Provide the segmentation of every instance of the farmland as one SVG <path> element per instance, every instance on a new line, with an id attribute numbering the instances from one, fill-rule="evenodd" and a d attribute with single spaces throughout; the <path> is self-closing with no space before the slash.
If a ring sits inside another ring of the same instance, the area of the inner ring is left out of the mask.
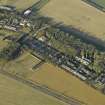
<path id="1" fill-rule="evenodd" d="M 41 62 L 39 61 L 42 61 L 37 58 L 33 56 L 29 53 L 28 52 L 24 52 L 19 58 L 13 61 L 9 62 L 5 65 L 4 70 L 10 72 L 8 73 L 13 73 L 11 74 L 19 76 L 23 78 L 28 78 L 33 72 L 33 67 L 39 63 Z"/>
<path id="2" fill-rule="evenodd" d="M 5 34 L 6 36 L 14 35 L 15 37 L 16 35 L 21 35 L 19 33 L 11 31 L 5 29 L 0 29 L 0 34 L 1 34 L 1 36 L 5 37 Z M 3 35 L 4 35 L 4 36 Z"/>
<path id="3" fill-rule="evenodd" d="M 37 0 L 27 0 L 29 1 L 25 0 L 0 0 L 0 4 L 4 4 L 5 6 L 5 4 L 9 5 L 16 6 L 16 7 L 18 10 L 22 10 L 26 9 L 31 6 L 37 2 L 39 1 Z"/>
<path id="4" fill-rule="evenodd" d="M 21 83 L 17 81 L 5 76 L 0 74 L 0 105 L 67 105 L 63 103 L 56 99 L 42 93 L 36 90 Z"/>
<path id="5" fill-rule="evenodd" d="M 38 68 L 34 74 L 33 72 L 33 74 L 30 78 L 33 82 L 37 82 L 47 87 L 62 93 L 62 94 L 72 97 L 81 101 L 88 104 L 89 105 L 105 105 L 104 95 L 101 94 L 92 88 L 88 86 L 81 81 L 79 80 L 75 77 L 70 74 L 69 74 L 65 72 L 59 68 L 47 63 L 48 64 L 45 64 Z"/>
<path id="6" fill-rule="evenodd" d="M 6 47 L 8 43 L 1 40 L 0 41 L 0 50 L 1 50 L 5 47 Z"/>
<path id="7" fill-rule="evenodd" d="M 53 64 L 46 63 L 42 65 L 36 69 L 32 70 L 31 67 L 32 69 L 33 64 L 35 65 L 36 62 L 36 64 L 40 61 L 36 58 L 35 60 L 29 53 L 25 53 L 15 61 L 10 61 L 12 62 L 7 63 L 3 69 L 8 72 L 19 77 L 26 78 L 24 79 L 29 80 L 36 84 L 37 83 L 41 85 L 39 86 L 44 86 L 61 93 L 64 95 L 71 97 L 80 101 L 84 103 L 90 102 L 87 104 L 92 105 L 92 104 L 99 105 L 97 104 L 102 103 L 102 105 L 104 105 L 104 96 L 97 92 L 93 89 L 90 87 L 89 87 L 75 77 L 70 74 L 67 73 L 63 70 L 59 68 L 52 65 Z M 91 92 L 91 96 L 89 93 L 87 92 Z M 92 96 L 93 97 L 94 96 L 94 100 L 93 100 Z M 95 99 L 95 98 L 98 100 L 97 102 Z M 34 63 L 33 63 L 32 62 L 34 60 Z M 93 95 L 95 94 L 95 96 Z"/>
<path id="8" fill-rule="evenodd" d="M 57 22 L 62 22 L 62 24 L 64 24 L 68 26 L 72 26 L 82 31 L 90 33 L 93 37 L 95 37 L 99 38 L 103 40 L 105 40 L 105 28 L 104 30 L 105 24 L 104 20 L 105 18 L 105 13 L 100 11 L 101 10 L 99 10 L 88 4 L 80 0 L 51 0 L 46 6 L 42 8 L 40 12 L 44 15 L 52 18 Z"/>
<path id="9" fill-rule="evenodd" d="M 0 103 L 5 105 L 8 101 L 11 104 L 19 104 L 20 101 L 22 105 L 32 104 L 36 105 L 36 104 L 40 105 L 45 104 L 52 105 L 64 105 L 59 103 L 57 99 L 61 100 L 67 103 L 75 103 L 77 104 L 82 102 L 87 104 L 85 105 L 105 105 L 105 96 L 98 91 L 92 88 L 90 85 L 94 86 L 95 84 L 103 87 L 100 89 L 104 94 L 104 87 L 105 75 L 103 74 L 105 67 L 104 63 L 105 61 L 105 53 L 100 51 L 92 45 L 81 40 L 80 38 L 74 37 L 74 33 L 70 34 L 54 26 L 54 27 L 46 21 L 46 16 L 50 17 L 58 23 L 59 21 L 61 24 L 75 27 L 84 32 L 87 32 L 95 37 L 105 40 L 104 36 L 105 34 L 105 29 L 104 31 L 105 23 L 103 20 L 105 19 L 105 14 L 92 6 L 80 0 L 50 0 L 52 1 L 46 0 L 41 0 L 37 3 L 33 1 L 26 2 L 25 0 L 18 1 L 14 0 L 9 1 L 5 0 L 6 1 L 0 1 L 0 4 L 10 4 L 17 7 L 18 10 L 24 10 L 31 6 L 30 11 L 32 12 L 26 15 L 24 14 L 15 14 L 16 11 L 11 11 L 11 14 L 14 14 L 13 19 L 9 19 L 13 15 L 9 16 L 8 10 L 2 11 L 4 15 L 3 20 L 4 24 L 3 23 L 1 18 L 1 23 L 2 25 L 0 31 L 0 49 L 2 49 L 0 56 L 1 57 L 0 62 L 0 69 L 1 69 L 0 73 L 5 74 L 7 79 L 13 78 L 18 86 L 17 80 L 25 84 L 31 86 L 26 88 L 32 87 L 49 95 L 49 96 L 45 95 L 45 97 L 40 93 L 37 90 L 36 96 L 33 95 L 34 92 L 31 92 L 32 88 L 28 90 L 31 93 L 26 93 L 25 87 L 22 91 L 20 91 L 23 95 L 19 95 L 19 90 L 11 84 L 5 83 L 9 86 L 2 86 L 3 88 L 1 93 L 0 100 L 2 100 L 2 96 L 7 98 Z M 16 27 L 18 26 L 21 30 L 10 31 L 7 27 L 8 30 L 4 29 L 4 25 L 11 26 Z M 56 97 L 56 103 L 50 100 L 49 101 L 50 96 Z M 34 11 L 38 10 L 42 13 L 41 17 Z M 33 37 L 34 32 L 38 32 L 41 33 L 37 36 Z M 13 94 L 6 97 L 5 93 L 6 94 L 10 94 L 11 90 L 13 91 Z M 47 25 L 51 27 L 43 30 Z M 13 89 L 8 89 L 10 85 L 12 85 Z M 20 97 L 16 99 L 13 95 L 16 95 Z M 25 104 L 23 100 L 27 100 L 27 104 Z M 37 101 L 32 102 L 35 97 Z M 28 101 L 28 100 L 31 96 L 33 98 Z M 1 86 L 3 82 L 1 78 Z M 40 97 L 44 97 L 43 101 Z M 71 73 L 71 72 L 75 75 L 74 77 Z M 5 21 L 4 17 L 7 16 Z M 39 32 L 42 29 L 43 29 L 42 32 Z M 38 37 L 43 35 L 43 37 Z M 83 80 L 82 82 L 79 78 Z M 48 97 L 48 99 L 45 99 L 46 97 Z M 11 42 L 10 44 L 7 42 Z M 3 47 L 7 46 L 7 48 Z M 81 51 L 77 50 L 81 49 Z M 89 83 L 88 85 L 85 83 Z M 75 77 L 76 76 L 80 78 Z"/>
<path id="10" fill-rule="evenodd" d="M 3 38 L 5 37 L 5 33 L 8 37 L 8 35 L 19 35 L 17 33 L 8 31 L 9 30 L 0 29 L 0 50 L 7 46 L 8 44 L 8 42 L 7 41 L 3 41 Z"/>
<path id="11" fill-rule="evenodd" d="M 97 4 L 98 5 L 103 7 L 104 9 L 105 7 L 105 0 L 89 0 L 87 0 L 91 2 L 92 1 L 92 2 Z"/>

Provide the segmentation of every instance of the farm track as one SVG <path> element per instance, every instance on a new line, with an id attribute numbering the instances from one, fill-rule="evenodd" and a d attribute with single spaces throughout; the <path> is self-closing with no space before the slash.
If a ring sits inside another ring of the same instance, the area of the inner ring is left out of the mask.
<path id="1" fill-rule="evenodd" d="M 38 68 L 46 62 L 44 61 L 40 61 L 39 63 L 35 65 L 32 69 L 34 69 L 34 70 Z"/>
<path id="2" fill-rule="evenodd" d="M 39 85 L 38 83 L 32 83 L 32 82 L 21 78 L 11 74 L 12 73 L 9 73 L 3 70 L 0 70 L 0 73 L 8 77 L 20 82 L 33 88 L 48 95 L 53 97 L 61 101 L 70 105 L 87 105 L 85 104 L 84 103 L 77 100 L 71 97 L 69 97 L 62 95 L 62 94 L 48 88 L 49 87 Z"/>

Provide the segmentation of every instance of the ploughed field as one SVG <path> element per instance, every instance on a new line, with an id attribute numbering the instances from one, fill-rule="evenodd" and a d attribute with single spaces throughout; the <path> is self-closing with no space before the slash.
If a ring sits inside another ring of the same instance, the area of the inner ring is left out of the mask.
<path id="1" fill-rule="evenodd" d="M 68 26 L 72 26 L 76 28 L 77 28 L 82 31 L 87 32 L 93 36 L 94 37 L 100 38 L 101 39 L 105 41 L 105 20 L 104 22 L 105 18 L 105 13 L 99 10 L 87 3 L 82 1 L 83 0 L 50 0 L 50 2 L 45 6 L 41 9 L 41 13 L 46 16 L 53 18 L 56 22 L 61 22 L 66 25 Z"/>

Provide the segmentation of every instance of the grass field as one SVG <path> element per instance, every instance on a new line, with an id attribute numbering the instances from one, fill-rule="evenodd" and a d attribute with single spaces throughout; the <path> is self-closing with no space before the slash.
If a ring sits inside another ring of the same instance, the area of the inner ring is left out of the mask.
<path id="1" fill-rule="evenodd" d="M 7 41 L 3 40 L 6 36 L 16 36 L 21 35 L 19 33 L 7 30 L 3 29 L 0 29 L 0 50 L 1 50 L 5 47 L 7 47 L 9 41 L 5 40 Z"/>
<path id="2" fill-rule="evenodd" d="M 105 96 L 100 93 L 87 85 L 86 84 L 70 74 L 67 73 L 62 70 L 61 69 L 50 64 L 44 64 L 40 67 L 33 71 L 32 68 L 35 64 L 37 64 L 41 61 L 28 53 L 26 53 L 22 55 L 17 59 L 8 63 L 5 66 L 4 70 L 5 70 L 15 75 L 16 75 L 32 80 L 33 82 L 37 82 L 43 85 L 62 93 L 62 94 L 75 98 L 88 104 L 89 105 L 105 105 Z M 80 0 L 51 0 L 40 12 L 44 15 L 51 17 L 58 22 L 61 22 L 67 25 L 71 25 L 85 32 L 88 32 L 95 35 L 95 37 L 99 38 L 105 41 L 105 13 L 104 13 L 89 5 L 85 3 Z M 34 90 L 33 89 L 15 81 L 8 78 L 2 75 L 0 75 L 0 105 L 65 105 L 57 100 L 51 97 Z M 27 8 L 34 4 L 34 3 L 38 1 L 39 0 L 0 0 L 0 4 L 8 4 L 13 5 L 17 7 L 17 9 L 22 10 Z M 0 42 L 0 44 L 1 48 L 5 45 L 4 42 Z M 10 35 L 10 32 L 6 32 L 9 33 Z"/>
<path id="3" fill-rule="evenodd" d="M 39 63 L 41 62 L 39 61 L 42 61 L 37 58 L 33 56 L 29 53 L 28 52 L 24 52 L 18 59 L 8 62 L 3 69 L 8 72 L 14 74 L 12 75 L 16 75 L 22 77 L 26 79 L 33 73 L 33 69 L 32 68 Z"/>
<path id="4" fill-rule="evenodd" d="M 4 41 L 0 40 L 0 50 L 1 50 L 8 45 L 8 43 Z"/>
<path id="5" fill-rule="evenodd" d="M 105 0 L 92 0 L 90 1 L 94 2 L 99 5 L 105 8 Z"/>
<path id="6" fill-rule="evenodd" d="M 102 12 L 94 7 L 89 5 L 89 4 L 86 3 L 81 0 L 51 0 L 47 5 L 42 8 L 41 13 L 46 16 L 53 18 L 54 20 L 58 22 L 62 22 L 64 24 L 69 26 L 70 25 L 71 25 L 85 32 L 87 32 L 94 35 L 94 37 L 100 38 L 101 39 L 105 41 L 105 20 L 104 22 L 105 18 L 105 13 L 103 12 Z"/>
<path id="7" fill-rule="evenodd" d="M 7 35 L 6 36 L 10 35 L 14 35 L 15 36 L 16 35 L 20 35 L 20 33 L 13 31 L 12 31 L 5 29 L 0 29 L 0 34 L 5 35 L 3 36 Z"/>
<path id="8" fill-rule="evenodd" d="M 16 8 L 20 10 L 26 9 L 36 3 L 38 0 L 0 0 L 0 5 L 5 4 L 14 6 L 18 7 Z"/>
<path id="9" fill-rule="evenodd" d="M 0 74 L 0 105 L 67 105 L 54 98 L 40 92 L 19 82 L 11 79 L 5 76 Z"/>
<path id="10" fill-rule="evenodd" d="M 81 101 L 85 103 L 87 103 L 87 105 L 105 105 L 105 96 L 103 95 L 99 92 L 87 85 L 83 82 L 78 79 L 70 74 L 67 73 L 62 70 L 61 69 L 50 64 L 45 64 L 43 65 L 39 68 L 38 69 L 36 72 L 34 72 L 30 78 L 30 80 L 37 82 L 43 85 L 55 90 L 64 94 L 65 95 L 72 97 Z"/>
<path id="11" fill-rule="evenodd" d="M 40 60 L 29 53 L 25 52 L 27 53 L 24 54 L 16 60 L 16 63 L 20 63 L 21 64 L 28 69 L 32 69 L 32 67 L 40 62 L 42 60 Z"/>

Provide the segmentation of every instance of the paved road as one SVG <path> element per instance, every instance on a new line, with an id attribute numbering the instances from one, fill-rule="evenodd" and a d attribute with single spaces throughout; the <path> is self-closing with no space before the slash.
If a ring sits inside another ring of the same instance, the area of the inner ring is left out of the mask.
<path id="1" fill-rule="evenodd" d="M 71 97 L 69 97 L 62 95 L 62 94 L 48 88 L 44 86 L 42 86 L 36 83 L 33 84 L 31 81 L 28 81 L 18 77 L 7 72 L 3 70 L 0 70 L 0 73 L 6 76 L 8 76 L 8 77 L 23 83 L 26 85 L 27 85 L 35 89 L 37 89 L 37 90 L 49 95 L 53 97 L 58 99 L 59 100 L 60 100 L 70 105 L 87 105 L 85 104 L 84 103 L 77 100 Z"/>

